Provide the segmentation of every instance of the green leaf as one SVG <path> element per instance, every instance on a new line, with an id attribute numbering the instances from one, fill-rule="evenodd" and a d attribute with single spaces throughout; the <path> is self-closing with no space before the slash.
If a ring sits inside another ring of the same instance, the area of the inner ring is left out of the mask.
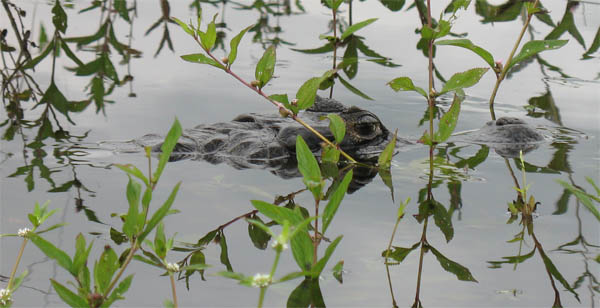
<path id="1" fill-rule="evenodd" d="M 336 190 L 331 196 L 328 203 L 325 208 L 323 212 L 323 216 L 322 221 L 323 221 L 323 225 L 321 233 L 325 234 L 326 231 L 338 209 L 340 204 L 346 193 L 353 176 L 353 169 L 346 173 L 346 174 Z"/>
<path id="2" fill-rule="evenodd" d="M 280 283 L 295 279 L 299 277 L 307 276 L 311 274 L 310 273 L 302 271 L 300 272 L 293 272 L 285 275 L 279 279 L 273 282 L 273 284 L 278 283 Z"/>
<path id="3" fill-rule="evenodd" d="M 164 233 L 164 224 L 161 220 L 158 225 L 155 232 L 154 245 L 154 250 L 157 256 L 161 259 L 165 259 L 167 252 L 166 241 L 166 237 Z"/>
<path id="4" fill-rule="evenodd" d="M 334 277 L 340 284 L 343 283 L 343 272 L 344 274 L 343 268 L 344 262 L 345 261 L 341 260 L 332 268 L 333 275 Z"/>
<path id="5" fill-rule="evenodd" d="M 299 89 L 296 94 L 297 102 L 298 109 L 303 110 L 311 107 L 314 103 L 317 91 L 321 83 L 324 79 L 317 77 L 313 77 L 306 81 Z"/>
<path id="6" fill-rule="evenodd" d="M 128 176 L 129 180 L 127 186 L 126 194 L 129 205 L 129 209 L 127 214 L 125 217 L 125 221 L 123 227 L 123 232 L 131 239 L 140 231 L 135 227 L 137 227 L 139 211 L 139 207 L 141 191 L 141 185 L 134 181 Z"/>
<path id="7" fill-rule="evenodd" d="M 256 66 L 255 73 L 255 78 L 259 83 L 257 88 L 261 89 L 271 80 L 274 71 L 276 58 L 276 50 L 274 44 L 266 50 L 261 58 L 258 62 Z"/>
<path id="8" fill-rule="evenodd" d="M 594 187 L 596 193 L 600 198 L 600 189 L 596 184 L 593 179 L 589 177 L 585 177 L 586 181 L 591 185 Z"/>
<path id="9" fill-rule="evenodd" d="M 171 20 L 175 21 L 183 30 L 191 36 L 193 37 L 194 35 L 194 31 L 186 24 L 180 20 L 174 17 L 171 17 Z"/>
<path id="10" fill-rule="evenodd" d="M 454 74 L 445 84 L 441 92 L 439 93 L 440 95 L 447 92 L 470 87 L 476 84 L 481 78 L 490 68 L 474 68 L 463 72 Z"/>
<path id="11" fill-rule="evenodd" d="M 220 256 L 220 262 L 224 265 L 225 265 L 227 269 L 229 272 L 233 272 L 233 269 L 230 261 L 228 255 L 228 247 L 227 245 L 225 236 L 223 232 L 221 231 L 218 236 L 219 240 L 218 240 L 221 251 Z"/>
<path id="12" fill-rule="evenodd" d="M 78 275 L 73 269 L 73 265 L 71 260 L 69 256 L 62 250 L 58 248 L 51 243 L 34 233 L 31 233 L 29 239 L 48 257 L 55 260 L 59 265 L 74 275 Z"/>
<path id="13" fill-rule="evenodd" d="M 379 0 L 383 5 L 391 11 L 394 12 L 401 10 L 405 3 L 405 0 Z"/>
<path id="14" fill-rule="evenodd" d="M 67 16 L 60 4 L 60 1 L 56 1 L 54 7 L 52 8 L 53 18 L 52 16 L 52 21 L 56 29 L 64 34 L 66 32 L 67 26 Z"/>
<path id="15" fill-rule="evenodd" d="M 88 257 L 92 247 L 92 242 L 86 249 L 86 242 L 84 237 L 80 232 L 76 238 L 76 250 L 75 254 L 73 258 L 73 264 L 72 266 L 73 270 L 78 276 L 87 264 Z"/>
<path id="16" fill-rule="evenodd" d="M 68 114 L 69 110 L 69 106 L 70 104 L 65 97 L 56 86 L 52 81 L 50 85 L 44 94 L 38 105 L 44 103 L 52 105 L 53 107 L 64 115 L 70 123 L 75 124 L 70 118 Z"/>
<path id="17" fill-rule="evenodd" d="M 376 21 L 379 18 L 372 18 L 364 21 L 359 22 L 354 24 L 346 29 L 343 33 L 339 39 L 343 41 L 346 38 L 351 35 L 355 32 L 359 30 Z"/>
<path id="18" fill-rule="evenodd" d="M 384 250 L 381 255 L 384 257 L 390 258 L 400 263 L 408 256 L 408 254 L 420 246 L 421 242 L 416 242 L 412 247 L 408 248 L 393 246 L 392 248 L 394 249 L 387 251 L 389 250 Z"/>
<path id="19" fill-rule="evenodd" d="M 558 183 L 566 189 L 573 193 L 578 200 L 582 202 L 587 209 L 595 216 L 598 221 L 600 221 L 600 213 L 599 211 L 593 203 L 590 197 L 594 197 L 585 192 L 572 186 L 572 185 L 566 182 L 561 180 L 557 180 Z"/>
<path id="20" fill-rule="evenodd" d="M 459 280 L 463 281 L 467 281 L 478 282 L 473 276 L 469 270 L 469 269 L 447 258 L 438 251 L 432 246 L 429 245 L 427 246 L 430 250 L 436 257 L 438 261 L 444 270 L 454 274 Z"/>
<path id="21" fill-rule="evenodd" d="M 145 229 L 142 233 L 137 239 L 141 242 L 168 213 L 173 203 L 180 186 L 181 182 L 178 182 L 174 187 L 171 193 L 168 198 L 162 206 L 153 214 L 151 218 L 148 222 Z"/>
<path id="22" fill-rule="evenodd" d="M 466 39 L 452 39 L 450 40 L 444 40 L 436 41 L 434 45 L 447 45 L 460 47 L 468 49 L 472 51 L 478 55 L 493 69 L 495 66 L 494 58 L 488 51 L 478 46 L 473 44 L 470 40 Z"/>
<path id="23" fill-rule="evenodd" d="M 444 235 L 447 242 L 448 242 L 452 239 L 454 234 L 454 230 L 452 224 L 451 215 L 442 204 L 434 200 L 430 200 L 433 207 L 433 214 L 435 223 L 440 229 Z"/>
<path id="24" fill-rule="evenodd" d="M 303 181 L 306 186 L 313 194 L 315 200 L 321 197 L 320 196 L 323 184 L 320 169 L 318 163 L 313 154 L 304 140 L 299 134 L 296 141 L 296 156 L 298 164 L 298 169 L 303 176 Z"/>
<path id="25" fill-rule="evenodd" d="M 181 56 L 182 59 L 186 61 L 195 63 L 208 64 L 223 70 L 226 68 L 221 64 L 211 58 L 208 57 L 202 54 L 187 54 L 189 55 L 185 55 Z"/>
<path id="26" fill-rule="evenodd" d="M 228 56 L 228 60 L 227 67 L 229 68 L 233 64 L 237 57 L 238 46 L 241 40 L 248 30 L 254 27 L 254 25 L 252 25 L 245 28 L 230 41 L 230 51 Z"/>
<path id="27" fill-rule="evenodd" d="M 295 260 L 301 269 L 305 271 L 310 271 L 312 267 L 314 246 L 310 237 L 305 227 L 299 229 L 297 236 L 292 237 L 291 242 L 292 252 Z M 251 202 L 254 207 L 262 214 L 277 222 L 278 224 L 283 225 L 285 220 L 289 221 L 292 225 L 296 226 L 301 223 L 304 219 L 302 215 L 287 208 L 281 207 L 259 200 L 252 200 Z"/>
<path id="28" fill-rule="evenodd" d="M 182 133 L 182 128 L 177 118 L 176 118 L 169 131 L 161 147 L 161 152 L 158 165 L 153 177 L 153 183 L 157 183 L 163 171 L 165 166 L 169 159 L 173 149 Z"/>
<path id="29" fill-rule="evenodd" d="M 319 279 L 305 278 L 291 293 L 288 298 L 286 305 L 288 307 L 326 307 L 324 302 L 322 293 L 320 289 L 319 283 Z"/>
<path id="30" fill-rule="evenodd" d="M 198 35 L 200 36 L 201 44 L 204 49 L 208 51 L 208 50 L 212 49 L 216 41 L 216 26 L 215 21 L 217 14 L 215 14 L 212 21 L 208 24 L 207 29 L 205 33 L 198 31 Z"/>
<path id="31" fill-rule="evenodd" d="M 126 0 L 115 0 L 114 5 L 115 10 L 116 10 L 123 19 L 128 22 L 131 23 L 128 13 L 127 7 L 126 4 Z"/>
<path id="32" fill-rule="evenodd" d="M 90 36 L 78 37 L 69 38 L 65 39 L 65 41 L 70 42 L 76 42 L 78 46 L 82 46 L 93 42 L 105 37 L 108 26 L 111 21 L 107 21 L 99 28 L 97 32 Z"/>
<path id="33" fill-rule="evenodd" d="M 14 293 L 20 286 L 24 279 L 28 274 L 28 270 L 23 271 L 18 277 L 15 278 L 13 283 L 11 287 L 11 293 Z"/>
<path id="34" fill-rule="evenodd" d="M 381 169 L 389 169 L 391 165 L 391 161 L 396 147 L 397 139 L 397 130 L 396 130 L 392 138 L 388 144 L 379 156 L 378 159 L 378 167 Z"/>
<path id="35" fill-rule="evenodd" d="M 72 60 L 79 66 L 80 66 L 84 65 L 82 61 L 73 53 L 66 42 L 62 40 L 57 41 L 57 43 L 59 43 L 61 47 L 67 56 Z"/>
<path id="36" fill-rule="evenodd" d="M 460 114 L 460 110 L 461 104 L 465 97 L 463 90 L 459 90 L 455 93 L 453 102 L 451 106 L 448 111 L 444 114 L 440 120 L 438 126 L 438 130 L 434 134 L 434 143 L 440 143 L 446 141 L 450 136 L 454 130 L 456 126 Z M 422 137 L 419 141 L 427 145 L 431 145 L 430 134 L 426 131 Z"/>
<path id="37" fill-rule="evenodd" d="M 254 219 L 247 219 L 248 223 L 248 233 L 251 240 L 255 247 L 262 250 L 266 249 L 268 247 L 268 243 L 272 235 L 272 231 L 261 221 L 259 217 L 254 217 Z"/>
<path id="38" fill-rule="evenodd" d="M 414 85 L 412 81 L 409 77 L 399 77 L 389 82 L 388 84 L 393 90 L 397 92 L 400 91 L 414 91 L 420 94 L 424 97 L 427 98 L 428 96 L 426 92 L 422 88 L 415 86 Z"/>
<path id="39" fill-rule="evenodd" d="M 506 70 L 510 69 L 514 65 L 536 54 L 546 50 L 551 50 L 560 48 L 566 44 L 569 40 L 531 40 L 523 45 L 520 51 L 510 62 L 506 64 Z"/>
<path id="40" fill-rule="evenodd" d="M 338 80 L 349 90 L 353 93 L 365 99 L 369 100 L 373 100 L 373 99 L 355 87 L 349 83 L 349 82 L 338 76 Z"/>
<path id="41" fill-rule="evenodd" d="M 104 293 L 107 288 L 111 282 L 113 276 L 115 272 L 119 269 L 120 265 L 118 256 L 115 252 L 110 246 L 106 246 L 98 261 L 95 263 L 94 270 L 94 276 L 95 286 L 98 290 L 99 293 Z"/>
<path id="42" fill-rule="evenodd" d="M 335 250 L 337 246 L 342 239 L 344 235 L 340 235 L 334 240 L 331 243 L 327 248 L 324 255 L 317 263 L 313 269 L 312 274 L 313 279 L 318 279 L 326 265 L 331 256 Z"/>
<path id="43" fill-rule="evenodd" d="M 54 280 L 50 279 L 53 287 L 56 292 L 63 301 L 67 304 L 72 307 L 87 307 L 89 306 L 86 300 L 73 292 L 61 284 Z"/>
<path id="44" fill-rule="evenodd" d="M 329 126 L 330 130 L 333 134 L 337 143 L 339 144 L 343 141 L 346 131 L 346 126 L 344 121 L 339 115 L 332 113 L 328 114 L 327 115 L 327 119 L 328 117 L 330 121 Z"/>
<path id="45" fill-rule="evenodd" d="M 113 166 L 115 166 L 127 173 L 134 176 L 143 181 L 146 186 L 150 186 L 148 180 L 144 174 L 135 166 L 131 164 L 113 164 Z"/>
<path id="46" fill-rule="evenodd" d="M 132 274 L 124 278 L 118 285 L 111 293 L 107 300 L 103 303 L 101 307 L 110 307 L 111 304 L 115 301 L 120 299 L 124 299 L 123 295 L 126 293 L 130 286 L 134 275 Z"/>

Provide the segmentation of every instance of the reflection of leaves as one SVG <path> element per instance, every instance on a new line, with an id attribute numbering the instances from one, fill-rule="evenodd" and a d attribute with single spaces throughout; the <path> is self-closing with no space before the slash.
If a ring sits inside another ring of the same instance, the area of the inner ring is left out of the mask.
<path id="1" fill-rule="evenodd" d="M 434 219 L 436 226 L 438 226 L 443 233 L 445 237 L 448 243 L 453 237 L 454 233 L 454 229 L 453 229 L 451 217 L 445 207 L 440 203 L 434 200 L 429 200 L 432 207 Z"/>
<path id="2" fill-rule="evenodd" d="M 503 257 L 501 258 L 505 260 L 499 261 L 487 261 L 489 262 L 486 262 L 490 264 L 490 268 L 501 268 L 502 263 L 503 264 L 518 264 L 522 263 L 533 256 L 535 253 L 535 247 L 531 252 L 524 255 Z"/>
<path id="3" fill-rule="evenodd" d="M 433 136 L 433 143 L 440 143 L 446 141 L 450 136 L 454 130 L 456 126 L 460 112 L 461 104 L 465 97 L 464 93 L 461 89 L 455 93 L 453 101 L 451 106 L 447 112 L 443 115 L 438 124 L 438 130 L 436 130 Z M 430 145 L 432 144 L 431 136 L 429 132 L 425 131 L 423 135 L 419 141 L 425 144 Z"/>
<path id="4" fill-rule="evenodd" d="M 540 254 L 543 260 L 545 266 L 548 272 L 562 284 L 565 289 L 566 289 L 574 295 L 576 299 L 580 302 L 580 300 L 577 292 L 572 288 L 546 254 L 543 249 L 539 249 Z"/>
<path id="5" fill-rule="evenodd" d="M 545 40 L 532 40 L 524 44 L 519 52 L 510 62 L 505 65 L 507 70 L 516 64 L 529 58 L 543 51 L 556 49 L 560 48 L 566 44 L 569 40 Z"/>
<path id="6" fill-rule="evenodd" d="M 300 283 L 291 293 L 287 301 L 287 307 L 325 307 L 325 305 L 322 294 L 320 288 L 318 279 L 311 279 L 307 278 Z"/>
<path id="7" fill-rule="evenodd" d="M 390 251 L 388 256 L 388 250 L 384 250 L 382 253 L 382 257 L 387 257 L 391 258 L 395 260 L 399 263 L 403 262 L 407 255 L 418 247 L 420 246 L 421 242 L 419 241 L 411 246 L 410 248 L 399 247 L 397 246 L 393 246 L 393 249 Z"/>
<path id="8" fill-rule="evenodd" d="M 489 154 L 489 147 L 481 144 L 480 148 L 475 155 L 466 159 L 463 159 L 455 163 L 456 168 L 462 168 L 466 166 L 467 166 L 472 169 L 473 169 L 480 164 L 486 160 Z"/>
<path id="9" fill-rule="evenodd" d="M 545 94 L 535 97 L 531 97 L 528 101 L 529 106 L 527 106 L 528 111 L 528 115 L 537 118 L 541 116 L 555 123 L 560 125 L 561 121 L 560 112 L 558 106 L 556 106 L 554 99 L 551 92 L 548 89 Z M 543 113 L 539 112 L 535 112 L 535 108 L 538 108 L 544 111 Z"/>
<path id="10" fill-rule="evenodd" d="M 573 13 L 567 8 L 564 13 L 562 20 L 558 24 L 545 38 L 547 40 L 554 40 L 560 38 L 565 32 L 569 32 L 578 42 L 584 49 L 586 48 L 584 39 L 579 32 L 574 21 Z M 571 5 L 570 2 L 567 5 L 568 8 Z"/>
<path id="11" fill-rule="evenodd" d="M 593 204 L 592 200 L 595 200 L 600 203 L 600 198 L 599 198 L 587 193 L 581 189 L 577 188 L 566 182 L 561 180 L 557 180 L 558 183 L 566 189 L 575 195 L 578 200 L 582 202 L 587 209 L 596 217 L 596 219 L 600 221 L 600 212 L 597 207 Z"/>
<path id="12" fill-rule="evenodd" d="M 597 31 L 593 41 L 590 47 L 583 55 L 583 59 L 587 59 L 592 58 L 590 55 L 596 52 L 600 47 L 600 26 Z"/>
<path id="13" fill-rule="evenodd" d="M 441 266 L 447 271 L 454 274 L 459 280 L 463 281 L 467 281 L 478 282 L 473 276 L 469 270 L 469 269 L 449 259 L 443 255 L 432 246 L 428 245 L 427 246 L 436 257 Z"/>
<path id="14" fill-rule="evenodd" d="M 496 22 L 501 22 L 515 20 L 520 14 L 522 10 L 523 2 L 519 0 L 511 0 L 501 5 L 497 6 L 488 4 L 487 1 L 475 1 L 476 13 L 484 18 L 481 22 L 485 24 L 485 23 Z"/>
<path id="15" fill-rule="evenodd" d="M 392 12 L 396 12 L 400 10 L 401 10 L 405 3 L 405 0 L 380 0 L 381 3 Z"/>
<path id="16" fill-rule="evenodd" d="M 556 210 L 551 214 L 554 215 L 560 215 L 566 213 L 568 207 L 569 199 L 572 194 L 568 189 L 564 189 L 559 199 L 556 203 Z"/>

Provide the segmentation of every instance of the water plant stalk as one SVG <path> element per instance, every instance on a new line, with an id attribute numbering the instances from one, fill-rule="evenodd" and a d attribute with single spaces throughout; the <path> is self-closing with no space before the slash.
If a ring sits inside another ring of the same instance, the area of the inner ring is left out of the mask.
<path id="1" fill-rule="evenodd" d="M 313 257 L 313 264 L 311 265 L 315 266 L 317 262 L 317 258 L 318 254 L 317 252 L 320 241 L 320 239 L 318 229 L 318 219 L 315 219 L 314 235 L 313 246 L 314 244 Z M 316 198 L 315 201 L 315 216 L 318 217 L 319 215 L 319 208 L 320 198 Z"/>
<path id="2" fill-rule="evenodd" d="M 424 254 L 425 252 L 425 245 L 428 245 L 427 241 L 426 234 L 428 223 L 428 217 L 426 217 L 424 221 L 422 236 L 420 242 L 421 243 L 420 252 L 417 282 L 415 300 L 413 307 L 417 307 L 421 307 L 419 296 L 420 296 L 420 290 L 422 274 Z M 418 302 L 418 306 L 417 305 Z"/>
<path id="3" fill-rule="evenodd" d="M 133 258 L 139 247 L 138 243 L 136 238 L 133 242 L 132 246 L 131 246 L 129 254 L 128 254 L 126 259 L 120 268 L 119 272 L 117 274 L 103 294 L 103 299 L 107 299 L 110 294 L 110 293 L 117 283 L 127 267 Z"/>
<path id="4" fill-rule="evenodd" d="M 337 10 L 336 8 L 332 6 L 333 29 L 333 64 L 332 69 L 336 70 L 337 49 L 338 44 L 337 31 L 337 19 L 336 21 L 337 14 Z M 332 84 L 330 89 L 329 98 L 331 99 L 333 95 L 333 91 L 334 85 Z"/>
<path id="5" fill-rule="evenodd" d="M 176 308 L 178 307 L 178 303 L 177 299 L 175 283 L 173 275 L 173 273 L 169 272 L 170 281 L 172 293 L 173 301 L 173 306 Z"/>
<path id="6" fill-rule="evenodd" d="M 25 237 L 20 248 L 18 255 L 10 275 L 9 279 L 6 290 L 11 290 L 12 284 L 21 259 L 26 245 L 28 241 L 29 240 Z"/>
<path id="7" fill-rule="evenodd" d="M 509 65 L 512 60 L 528 26 L 534 13 L 528 13 L 527 18 L 516 41 L 510 54 L 497 79 L 490 98 L 489 103 L 490 112 L 492 120 L 496 120 L 494 108 L 494 104 L 495 98 L 501 82 L 503 81 L 508 71 Z M 533 9 L 537 8 L 539 0 L 535 0 L 533 5 Z"/>
<path id="8" fill-rule="evenodd" d="M 328 145 L 334 148 L 337 148 L 344 157 L 352 163 L 356 163 L 356 160 L 342 150 L 334 144 L 328 139 L 294 114 L 291 110 L 287 109 L 284 105 L 272 99 L 267 95 L 260 89 L 252 85 L 244 80 L 236 74 L 229 68 L 219 59 L 214 56 L 209 50 L 202 48 L 211 58 L 222 66 L 224 71 L 239 81 L 247 87 L 254 91 L 263 97 L 277 107 L 281 111 L 289 115 L 289 117 L 303 126 L 314 134 Z M 198 44 L 201 45 L 199 38 L 195 35 L 195 39 Z"/>

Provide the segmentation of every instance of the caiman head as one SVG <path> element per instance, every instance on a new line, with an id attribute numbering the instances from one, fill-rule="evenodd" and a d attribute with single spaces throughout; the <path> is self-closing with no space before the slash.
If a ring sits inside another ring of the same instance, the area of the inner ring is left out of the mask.
<path id="1" fill-rule="evenodd" d="M 389 131 L 382 123 L 376 115 L 366 110 L 353 106 L 349 108 L 332 99 L 325 99 L 317 97 L 314 105 L 299 116 L 303 119 L 310 119 L 309 124 L 324 136 L 330 140 L 334 141 L 334 137 L 329 128 L 329 120 L 323 119 L 327 113 L 336 113 L 343 119 L 346 125 L 346 133 L 344 138 L 340 145 L 341 149 L 356 159 L 364 161 L 369 160 L 376 159 L 390 141 L 392 136 Z M 314 134 L 303 127 L 294 125 L 282 128 L 277 135 L 277 140 L 290 150 L 295 151 L 296 136 L 300 134 L 314 153 L 319 150 L 323 141 Z"/>

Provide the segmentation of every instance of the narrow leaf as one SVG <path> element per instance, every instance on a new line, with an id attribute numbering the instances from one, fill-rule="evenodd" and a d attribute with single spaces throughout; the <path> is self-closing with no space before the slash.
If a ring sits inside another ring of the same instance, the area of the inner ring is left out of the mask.
<path id="1" fill-rule="evenodd" d="M 241 40 L 248 30 L 255 26 L 253 25 L 252 25 L 245 28 L 230 41 L 230 51 L 229 53 L 227 67 L 231 67 L 232 63 L 233 64 L 237 57 L 238 46 Z"/>
<path id="2" fill-rule="evenodd" d="M 560 48 L 566 44 L 569 40 L 533 40 L 524 44 L 520 51 L 510 62 L 505 65 L 507 70 L 516 64 L 536 54 L 546 50 L 551 50 Z"/>
<path id="3" fill-rule="evenodd" d="M 328 203 L 325 208 L 323 212 L 323 223 L 322 234 L 326 234 L 325 233 L 338 209 L 340 204 L 346 193 L 353 176 L 353 170 L 350 170 L 344 177 L 344 178 L 336 190 L 331 196 Z"/>
<path id="4" fill-rule="evenodd" d="M 266 50 L 261 58 L 258 62 L 256 66 L 255 73 L 255 78 L 259 83 L 258 88 L 263 88 L 271 79 L 273 75 L 275 66 L 276 56 L 276 51 L 275 46 L 272 45 Z"/>
<path id="5" fill-rule="evenodd" d="M 56 292 L 63 301 L 67 304 L 72 307 L 87 307 L 89 306 L 86 300 L 56 281 L 52 279 L 50 279 L 53 287 Z"/>
<path id="6" fill-rule="evenodd" d="M 444 40 L 436 41 L 434 45 L 447 45 L 460 47 L 468 49 L 472 51 L 481 57 L 491 68 L 495 67 L 493 56 L 486 50 L 474 44 L 468 39 L 452 39 L 450 40 Z"/>
<path id="7" fill-rule="evenodd" d="M 393 90 L 397 92 L 400 91 L 414 91 L 420 94 L 424 97 L 427 98 L 428 96 L 426 92 L 421 88 L 414 85 L 412 81 L 409 77 L 399 77 L 389 82 L 388 84 Z"/>
<path id="8" fill-rule="evenodd" d="M 343 33 L 340 39 L 343 41 L 343 40 L 357 31 L 376 21 L 379 18 L 372 18 L 364 21 L 359 22 L 354 24 L 346 29 Z"/>
<path id="9" fill-rule="evenodd" d="M 196 63 L 207 64 L 211 65 L 220 69 L 225 69 L 225 67 L 221 64 L 211 58 L 208 57 L 202 54 L 188 54 L 190 55 L 185 55 L 181 56 L 182 59 L 186 61 Z"/>
<path id="10" fill-rule="evenodd" d="M 153 178 L 154 184 L 158 181 L 163 171 L 165 166 L 168 161 L 173 149 L 177 143 L 178 140 L 182 133 L 182 128 L 177 118 L 176 118 L 167 135 L 161 147 L 161 152 L 158 166 L 154 174 Z"/>
<path id="11" fill-rule="evenodd" d="M 474 68 L 463 72 L 454 74 L 444 85 L 443 90 L 438 94 L 442 94 L 447 92 L 470 87 L 476 84 L 481 78 L 490 68 Z"/>

